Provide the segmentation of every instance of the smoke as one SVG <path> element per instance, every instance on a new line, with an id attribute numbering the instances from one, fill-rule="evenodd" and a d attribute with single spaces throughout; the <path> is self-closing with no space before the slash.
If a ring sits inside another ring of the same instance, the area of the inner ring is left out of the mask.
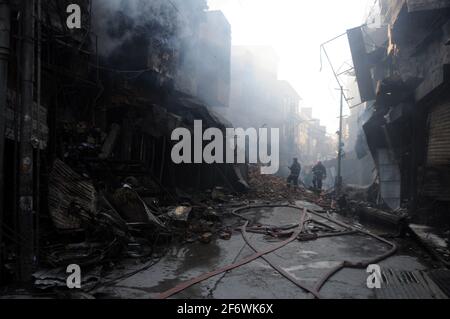
<path id="1" fill-rule="evenodd" d="M 155 36 L 158 38 L 171 38 L 175 35 L 177 27 L 176 17 L 173 12 L 174 8 L 169 6 L 168 1 L 158 0 L 153 0 L 149 1 L 141 0 L 95 0 L 93 3 L 93 31 L 98 37 L 98 44 L 99 52 L 102 56 L 107 57 L 116 50 L 136 36 L 148 33 L 148 40 Z"/>

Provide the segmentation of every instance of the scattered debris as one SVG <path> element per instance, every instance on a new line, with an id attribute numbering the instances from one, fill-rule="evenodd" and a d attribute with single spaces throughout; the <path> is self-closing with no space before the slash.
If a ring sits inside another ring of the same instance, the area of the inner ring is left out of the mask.
<path id="1" fill-rule="evenodd" d="M 113 196 L 113 203 L 118 209 L 121 215 L 127 222 L 132 223 L 151 223 L 156 226 L 164 228 L 164 224 L 156 217 L 139 195 L 130 185 L 126 184 L 124 186 L 116 191 Z"/>
<path id="2" fill-rule="evenodd" d="M 208 232 L 206 233 L 205 233 L 201 236 L 199 240 L 201 240 L 199 241 L 205 244 L 207 244 L 211 243 L 213 235 L 212 233 Z"/>
<path id="3" fill-rule="evenodd" d="M 232 231 L 230 230 L 224 230 L 222 231 L 221 231 L 220 235 L 219 235 L 222 240 L 230 240 L 232 236 Z"/>
<path id="4" fill-rule="evenodd" d="M 273 202 L 292 201 L 298 199 L 302 199 L 313 202 L 317 201 L 317 195 L 301 186 L 297 188 L 289 188 L 287 185 L 286 180 L 278 176 L 272 175 L 262 175 L 258 165 L 249 165 L 249 180 L 250 190 L 246 193 L 242 195 L 242 198 L 253 200 L 261 200 L 269 202 Z"/>
<path id="5" fill-rule="evenodd" d="M 388 212 L 378 209 L 361 205 L 356 205 L 355 209 L 360 218 L 372 222 L 378 223 L 396 228 L 401 236 L 405 234 L 409 222 L 408 217 L 406 213 L 402 211 Z"/>
<path id="6" fill-rule="evenodd" d="M 440 262 L 447 267 L 450 267 L 450 250 L 447 242 L 445 236 L 445 232 L 433 227 L 421 225 L 411 224 L 409 227 L 410 234 L 427 250 L 428 250 L 431 255 Z"/>
<path id="7" fill-rule="evenodd" d="M 180 206 L 170 211 L 168 214 L 169 217 L 176 221 L 187 222 L 190 216 L 190 214 L 192 211 L 192 207 L 182 206 Z"/>
<path id="8" fill-rule="evenodd" d="M 62 268 L 49 269 L 41 270 L 33 274 L 33 278 L 35 279 L 34 284 L 36 288 L 43 290 L 54 288 L 67 289 L 67 279 L 68 275 L 66 271 L 66 268 L 62 267 Z M 101 277 L 102 267 L 98 266 L 90 270 L 83 270 L 83 274 L 81 277 L 81 290 L 86 292 L 90 290 L 97 285 L 100 281 Z"/>
<path id="9" fill-rule="evenodd" d="M 224 188 L 220 187 L 217 187 L 213 189 L 211 196 L 214 201 L 221 202 L 226 202 L 227 200 L 227 195 L 226 197 Z"/>

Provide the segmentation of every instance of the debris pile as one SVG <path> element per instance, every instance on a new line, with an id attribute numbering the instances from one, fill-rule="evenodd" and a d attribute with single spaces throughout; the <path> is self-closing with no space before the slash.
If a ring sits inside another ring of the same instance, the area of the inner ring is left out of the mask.
<path id="1" fill-rule="evenodd" d="M 318 195 L 302 186 L 295 188 L 288 187 L 286 180 L 278 176 L 272 175 L 262 175 L 259 166 L 249 166 L 249 183 L 251 189 L 248 194 L 245 194 L 245 197 L 252 200 L 257 200 L 281 202 L 286 201 L 291 202 L 300 199 L 310 200 L 310 201 L 314 202 L 318 201 Z"/>
<path id="2" fill-rule="evenodd" d="M 159 188 L 157 183 L 150 183 L 141 176 L 130 176 L 112 181 L 83 169 L 82 167 L 72 168 L 62 161 L 57 160 L 50 175 L 49 204 L 51 217 L 58 236 L 54 243 L 50 241 L 43 251 L 43 259 L 47 268 L 35 274 L 36 286 L 43 289 L 62 288 L 58 275 L 67 264 L 77 264 L 97 276 L 91 276 L 91 287 L 101 283 L 105 273 L 116 263 L 125 258 L 151 259 L 153 255 L 169 244 L 189 244 L 198 242 L 206 245 L 218 240 L 230 240 L 236 230 L 235 225 L 227 225 L 225 218 L 237 208 L 260 202 L 281 203 L 302 201 L 318 208 L 311 208 L 320 213 L 337 209 L 348 209 L 353 202 L 333 202 L 334 193 L 318 194 L 302 186 L 291 189 L 283 178 L 271 175 L 261 175 L 259 166 L 250 166 L 248 171 L 249 191 L 245 193 L 237 193 L 225 187 L 219 186 L 204 191 L 176 188 L 170 190 Z M 264 226 L 253 225 L 248 231 L 263 234 L 275 240 L 291 236 L 296 225 L 288 225 L 267 230 Z M 298 240 L 307 240 L 316 236 L 318 231 L 330 233 L 326 236 L 333 236 L 335 229 L 327 229 L 321 224 L 308 223 L 307 232 Z"/>
<path id="3" fill-rule="evenodd" d="M 105 179 L 104 176 L 92 174 L 81 165 L 73 168 L 61 160 L 56 160 L 49 176 L 49 185 L 48 202 L 51 221 L 51 225 L 45 225 L 48 229 L 45 244 L 41 250 L 42 269 L 34 274 L 35 286 L 40 289 L 57 289 L 66 287 L 62 278 L 67 275 L 64 268 L 71 264 L 76 264 L 83 267 L 84 271 L 96 273 L 98 278 L 113 264 L 125 258 L 148 258 L 168 244 L 175 243 L 189 243 L 198 242 L 209 244 L 215 239 L 230 240 L 233 231 L 221 222 L 229 204 L 237 205 L 237 196 L 221 186 L 204 192 L 177 189 L 170 191 L 169 197 L 153 191 L 149 187 L 149 182 L 140 177 L 129 176 L 119 182 Z"/>

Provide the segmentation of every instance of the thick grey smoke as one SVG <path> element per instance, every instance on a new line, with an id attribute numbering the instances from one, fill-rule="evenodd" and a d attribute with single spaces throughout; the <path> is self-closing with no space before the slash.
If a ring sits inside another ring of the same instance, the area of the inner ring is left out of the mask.
<path id="1" fill-rule="evenodd" d="M 205 0 L 93 0 L 93 30 L 98 37 L 98 41 L 100 54 L 107 57 L 118 48 L 137 35 L 145 35 L 149 41 L 156 42 L 156 45 L 164 46 L 177 45 L 175 39 L 189 36 L 189 34 L 195 31 L 192 25 L 192 15 L 200 9 L 200 11 L 207 7 Z"/>
<path id="2" fill-rule="evenodd" d="M 101 55 L 108 56 L 119 47 L 136 35 L 136 31 L 144 32 L 157 28 L 164 31 L 164 33 L 175 32 L 176 26 L 176 21 L 174 21 L 167 1 L 157 0 L 146 1 L 142 0 L 95 0 L 93 3 L 93 25 L 94 31 L 98 37 L 99 50 Z"/>

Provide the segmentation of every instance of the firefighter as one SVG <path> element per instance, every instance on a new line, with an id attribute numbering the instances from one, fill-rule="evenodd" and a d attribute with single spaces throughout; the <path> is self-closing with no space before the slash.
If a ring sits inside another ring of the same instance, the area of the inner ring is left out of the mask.
<path id="1" fill-rule="evenodd" d="M 293 163 L 294 164 L 290 167 L 289 168 L 291 172 L 287 180 L 287 186 L 290 187 L 291 185 L 292 182 L 296 188 L 299 184 L 299 179 L 301 171 L 301 166 L 299 163 L 297 158 L 294 158 Z"/>
<path id="2" fill-rule="evenodd" d="M 319 161 L 313 168 L 312 170 L 313 174 L 313 185 L 316 190 L 320 192 L 322 191 L 322 187 L 323 181 L 327 176 L 327 172 L 325 166 Z"/>

